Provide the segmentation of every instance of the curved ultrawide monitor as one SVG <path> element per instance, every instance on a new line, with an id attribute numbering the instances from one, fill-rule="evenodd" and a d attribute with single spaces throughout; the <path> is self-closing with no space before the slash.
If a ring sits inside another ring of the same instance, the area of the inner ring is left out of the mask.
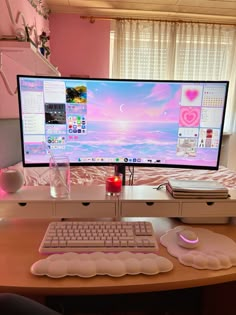
<path id="1" fill-rule="evenodd" d="M 71 165 L 108 165 L 153 166 L 190 168 L 217 169 L 219 165 L 220 152 L 228 88 L 228 81 L 215 82 L 197 81 L 172 81 L 100 79 L 67 77 L 46 77 L 17 75 L 22 144 L 23 166 L 44 166 L 48 165 L 50 154 L 68 155 Z"/>

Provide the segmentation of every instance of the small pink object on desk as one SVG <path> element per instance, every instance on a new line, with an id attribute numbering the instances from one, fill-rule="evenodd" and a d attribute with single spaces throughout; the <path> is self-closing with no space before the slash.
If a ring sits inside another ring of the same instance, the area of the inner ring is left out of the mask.
<path id="1" fill-rule="evenodd" d="M 107 177 L 106 180 L 106 193 L 109 195 L 117 194 L 117 195 L 121 192 L 122 186 L 122 176 L 118 174 L 119 175 L 112 175 Z"/>

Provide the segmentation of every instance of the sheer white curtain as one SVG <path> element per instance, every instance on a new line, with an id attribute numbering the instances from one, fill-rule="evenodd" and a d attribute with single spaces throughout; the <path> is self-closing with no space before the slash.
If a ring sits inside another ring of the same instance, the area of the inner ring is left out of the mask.
<path id="1" fill-rule="evenodd" d="M 125 20 L 115 20 L 112 28 L 111 37 L 111 41 L 112 45 L 111 50 L 111 78 L 117 78 L 140 79 L 166 79 L 189 80 L 230 80 L 230 85 L 227 106 L 225 125 L 225 132 L 232 132 L 234 128 L 234 122 L 236 115 L 235 97 L 236 67 L 236 27 L 212 24 L 186 23 L 155 21 Z"/>
<path id="2" fill-rule="evenodd" d="M 112 69 L 112 77 L 134 79 L 168 79 L 168 72 L 170 53 L 171 52 L 173 27 L 172 23 L 148 22 L 129 20 L 119 20 L 115 22 L 113 35 L 114 37 L 114 41 Z"/>

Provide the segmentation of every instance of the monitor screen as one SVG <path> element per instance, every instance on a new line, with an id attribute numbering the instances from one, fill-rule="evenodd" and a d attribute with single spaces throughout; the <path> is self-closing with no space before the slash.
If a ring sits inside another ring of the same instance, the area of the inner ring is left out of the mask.
<path id="1" fill-rule="evenodd" d="M 164 81 L 142 80 L 102 79 L 66 77 L 46 77 L 18 75 L 17 81 L 19 100 L 19 109 L 22 143 L 23 166 L 48 166 L 50 154 L 59 155 L 68 155 L 71 165 L 116 165 L 178 167 L 185 168 L 218 169 L 228 88 L 228 81 Z"/>

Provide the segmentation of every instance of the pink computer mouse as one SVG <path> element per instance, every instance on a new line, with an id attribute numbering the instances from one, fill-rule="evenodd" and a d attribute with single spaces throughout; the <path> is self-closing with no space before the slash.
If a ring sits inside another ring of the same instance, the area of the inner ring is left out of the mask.
<path id="1" fill-rule="evenodd" d="M 190 229 L 184 229 L 180 231 L 179 231 L 176 233 L 177 237 L 177 244 L 182 247 L 189 249 L 196 248 L 199 244 L 199 238 L 197 234 L 197 233 Z"/>

